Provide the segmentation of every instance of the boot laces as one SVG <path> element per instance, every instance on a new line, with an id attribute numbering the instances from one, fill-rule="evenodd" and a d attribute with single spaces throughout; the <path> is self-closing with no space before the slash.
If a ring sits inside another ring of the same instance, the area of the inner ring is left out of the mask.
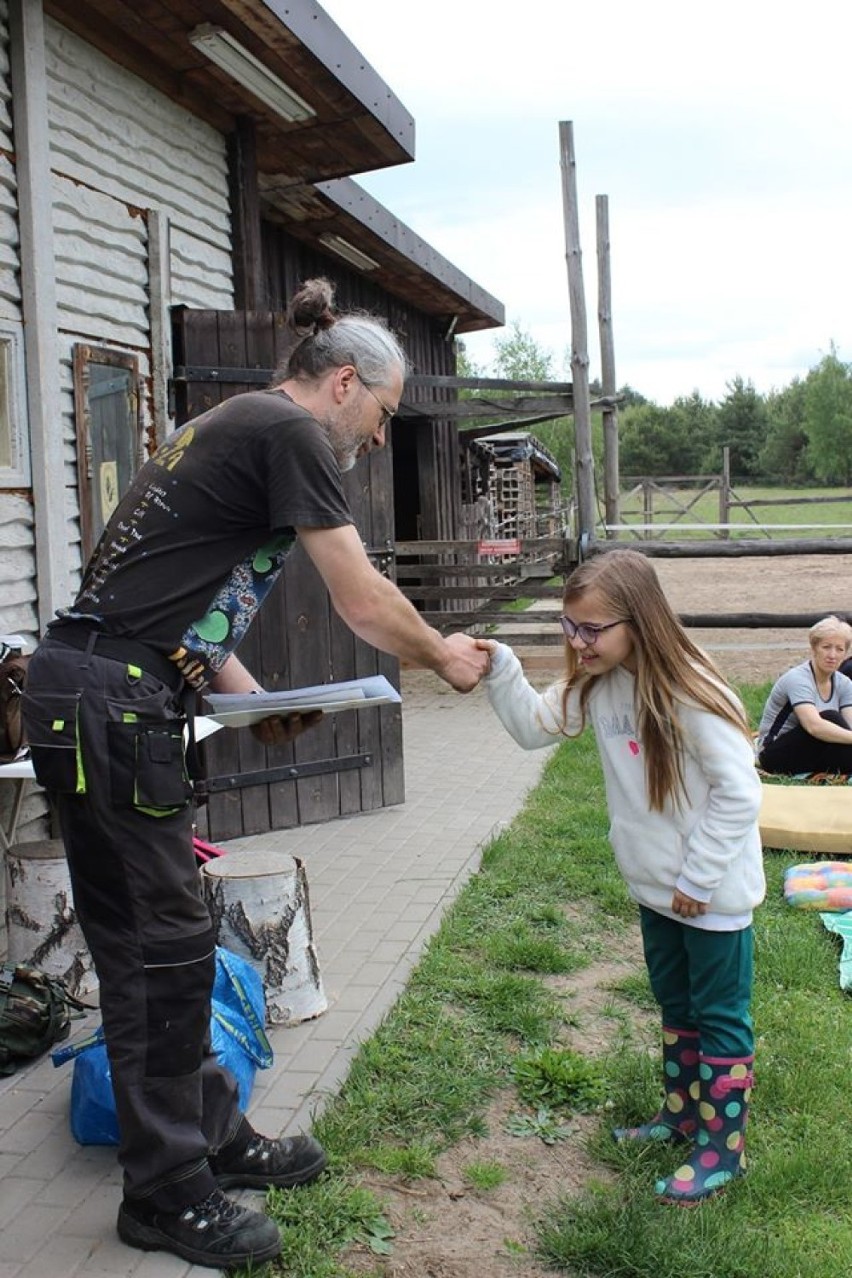
<path id="1" fill-rule="evenodd" d="M 246 1149 L 245 1157 L 248 1161 L 266 1163 L 270 1161 L 281 1148 L 282 1142 L 256 1134 L 252 1139 Z"/>
<path id="2" fill-rule="evenodd" d="M 201 1233 L 214 1224 L 231 1224 L 240 1213 L 240 1207 L 219 1190 L 215 1190 L 200 1202 L 186 1207 L 180 1217 L 181 1221 Z"/>

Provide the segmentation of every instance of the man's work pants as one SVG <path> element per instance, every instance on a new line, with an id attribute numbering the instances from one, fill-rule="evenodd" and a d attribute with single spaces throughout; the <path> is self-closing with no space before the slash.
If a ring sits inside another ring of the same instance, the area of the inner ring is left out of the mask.
<path id="1" fill-rule="evenodd" d="M 216 1185 L 206 1157 L 233 1137 L 241 1122 L 235 1081 L 209 1051 L 210 1000 L 215 967 L 215 943 L 208 911 L 202 899 L 192 843 L 192 793 L 186 776 L 180 707 L 177 695 L 168 685 L 133 664 L 82 651 L 48 637 L 30 660 L 24 715 L 37 776 L 56 802 L 71 875 L 75 906 L 99 978 L 101 1009 L 118 1114 L 125 1195 L 147 1198 L 161 1208 L 179 1210 L 204 1198 Z"/>

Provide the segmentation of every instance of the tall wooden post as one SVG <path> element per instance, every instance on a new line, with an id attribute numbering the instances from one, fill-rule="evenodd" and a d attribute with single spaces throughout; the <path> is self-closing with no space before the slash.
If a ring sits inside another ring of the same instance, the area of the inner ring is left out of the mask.
<path id="1" fill-rule="evenodd" d="M 646 526 L 643 536 L 650 537 L 654 535 L 651 530 L 654 520 L 653 497 L 653 484 L 650 479 L 644 478 L 642 482 L 643 504 L 643 521 Z"/>
<path id="2" fill-rule="evenodd" d="M 719 523 L 727 526 L 730 522 L 730 446 L 723 446 L 722 473 L 720 484 L 719 503 Z M 727 527 L 720 530 L 721 539 L 727 539 L 730 535 Z"/>
<path id="3" fill-rule="evenodd" d="M 598 275 L 598 318 L 602 376 L 602 390 L 605 401 L 602 414 L 603 425 L 605 522 L 608 528 L 620 522 L 620 490 L 618 417 L 616 399 L 617 394 L 612 319 L 610 243 L 608 209 L 608 196 L 598 195 L 596 199 L 596 232 Z M 607 538 L 614 538 L 616 534 L 607 530 Z"/>
<path id="4" fill-rule="evenodd" d="M 572 358 L 573 408 L 575 428 L 575 462 L 578 511 L 578 538 L 586 534 L 591 542 L 595 539 L 596 508 L 591 430 L 591 414 L 589 393 L 587 323 L 583 282 L 576 183 L 576 164 L 573 140 L 573 124 L 562 120 L 559 125 L 563 204 L 572 337 Z"/>

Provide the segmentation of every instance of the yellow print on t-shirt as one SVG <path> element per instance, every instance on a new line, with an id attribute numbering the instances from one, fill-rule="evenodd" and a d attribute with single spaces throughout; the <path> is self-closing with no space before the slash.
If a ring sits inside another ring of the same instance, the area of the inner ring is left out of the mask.
<path id="1" fill-rule="evenodd" d="M 187 425 L 162 444 L 152 458 L 155 463 L 162 466 L 172 472 L 182 459 L 185 451 L 194 438 L 195 431 L 193 426 Z"/>

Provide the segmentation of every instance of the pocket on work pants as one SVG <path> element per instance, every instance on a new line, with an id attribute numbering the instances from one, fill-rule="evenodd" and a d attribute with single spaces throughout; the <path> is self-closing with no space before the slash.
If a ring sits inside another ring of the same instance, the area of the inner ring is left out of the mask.
<path id="1" fill-rule="evenodd" d="M 110 786 L 113 805 L 120 807 L 132 807 L 141 812 L 157 817 L 170 815 L 186 807 L 192 796 L 192 786 L 186 770 L 183 730 L 185 720 L 179 718 L 154 721 L 108 722 L 107 733 L 110 751 Z"/>
<path id="2" fill-rule="evenodd" d="M 79 725 L 81 690 L 47 692 L 25 690 L 22 696 L 22 715 L 36 779 L 47 790 L 59 794 L 84 794 L 86 790 L 86 779 L 80 743 Z"/>

